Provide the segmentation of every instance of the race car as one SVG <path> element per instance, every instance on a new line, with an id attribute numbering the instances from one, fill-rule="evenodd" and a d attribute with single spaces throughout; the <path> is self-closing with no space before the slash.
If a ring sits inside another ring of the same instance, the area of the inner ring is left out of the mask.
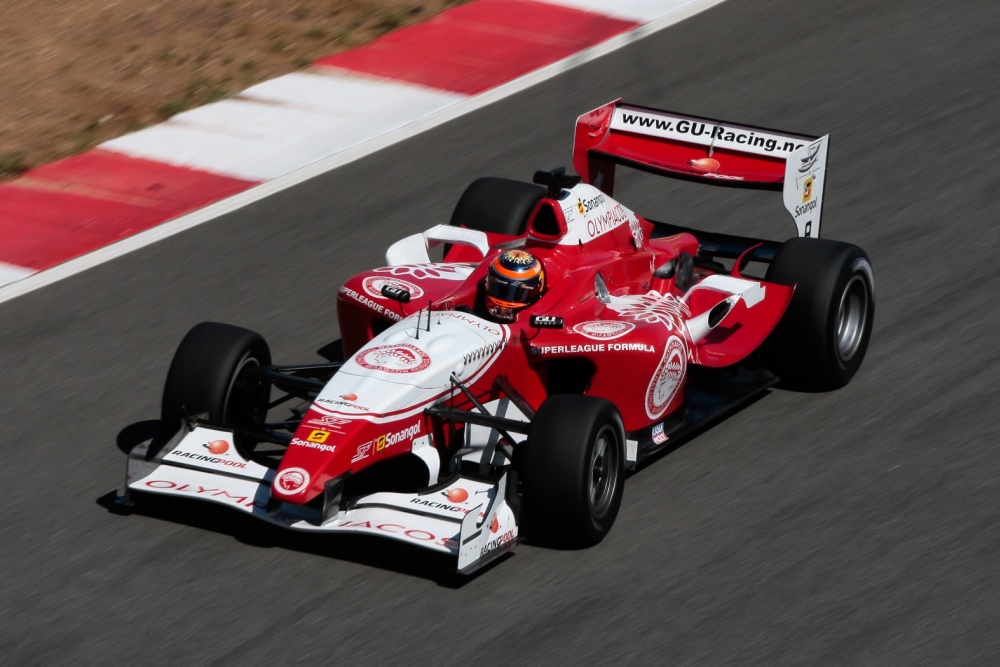
<path id="1" fill-rule="evenodd" d="M 320 363 L 275 366 L 262 336 L 237 326 L 209 322 L 196 325 L 179 344 L 168 373 L 162 398 L 162 434 L 129 453 L 125 503 L 153 493 L 220 503 L 272 524 L 303 531 L 381 535 L 450 555 L 458 572 L 471 573 L 526 539 L 540 543 L 585 546 L 601 542 L 616 521 L 628 471 L 776 385 L 822 392 L 844 386 L 858 372 L 871 336 L 875 301 L 874 273 L 867 254 L 855 245 L 819 238 L 829 139 L 750 126 L 625 104 L 617 100 L 581 116 L 576 124 L 572 175 L 563 168 L 535 173 L 532 183 L 483 177 L 466 188 L 449 222 L 397 241 L 386 252 L 386 265 L 352 277 L 338 291 L 341 357 Z M 799 234 L 783 243 L 692 229 L 644 218 L 613 198 L 618 166 L 710 185 L 778 190 Z"/>

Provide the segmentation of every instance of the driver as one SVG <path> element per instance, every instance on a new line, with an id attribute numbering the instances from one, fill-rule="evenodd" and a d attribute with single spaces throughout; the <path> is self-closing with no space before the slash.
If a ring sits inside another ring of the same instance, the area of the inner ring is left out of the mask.
<path id="1" fill-rule="evenodd" d="M 491 262 L 485 281 L 485 304 L 487 312 L 498 322 L 513 322 L 517 317 L 516 313 L 535 302 L 545 289 L 545 274 L 541 262 L 531 254 L 521 249 L 511 249 L 502 253 Z"/>

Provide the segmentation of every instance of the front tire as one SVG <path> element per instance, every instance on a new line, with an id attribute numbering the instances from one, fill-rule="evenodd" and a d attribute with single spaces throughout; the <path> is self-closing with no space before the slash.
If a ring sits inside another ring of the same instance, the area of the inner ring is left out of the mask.
<path id="1" fill-rule="evenodd" d="M 542 405 L 531 424 L 520 476 L 527 530 L 538 542 L 552 540 L 572 546 L 586 547 L 599 543 L 609 532 L 616 518 L 622 501 L 625 473 L 625 437 L 620 415 L 613 404 L 603 399 L 574 395 L 552 395 Z"/>
<path id="2" fill-rule="evenodd" d="M 185 417 L 205 415 L 212 424 L 234 428 L 250 428 L 263 423 L 269 400 L 270 387 L 266 382 L 247 373 L 250 368 L 271 365 L 269 348 L 263 338 L 255 332 L 232 325 L 204 321 L 192 328 L 179 345 L 168 372 L 162 399 L 161 420 L 164 435 L 169 436 L 176 432 Z"/>
<path id="3" fill-rule="evenodd" d="M 793 238 L 783 245 L 767 271 L 766 281 L 797 286 L 787 311 L 763 347 L 765 362 L 787 387 L 807 391 L 829 391 L 846 385 L 860 368 L 870 340 L 874 318 L 875 296 L 874 274 L 869 258 L 862 249 L 852 244 L 822 239 Z"/>

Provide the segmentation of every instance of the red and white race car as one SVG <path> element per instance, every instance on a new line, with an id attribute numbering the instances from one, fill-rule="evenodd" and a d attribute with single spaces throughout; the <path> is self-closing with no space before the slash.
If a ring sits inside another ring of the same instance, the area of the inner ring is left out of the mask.
<path id="1" fill-rule="evenodd" d="M 352 277 L 337 296 L 343 355 L 337 362 L 273 366 L 265 340 L 247 329 L 216 323 L 198 324 L 181 342 L 168 373 L 162 404 L 163 436 L 139 446 L 129 454 L 126 502 L 148 492 L 218 502 L 274 524 L 304 531 L 377 534 L 453 555 L 459 572 L 470 572 L 515 546 L 523 535 L 540 542 L 591 545 L 606 536 L 618 513 L 627 471 L 779 382 L 794 389 L 829 390 L 845 385 L 859 369 L 871 335 L 875 298 L 873 269 L 864 251 L 851 244 L 819 239 L 828 138 L 788 133 L 628 105 L 616 100 L 577 120 L 573 164 L 579 177 L 560 170 L 535 173 L 534 184 L 487 177 L 471 184 L 456 206 L 451 222 L 399 241 L 388 248 L 386 266 Z M 694 230 L 643 218 L 612 198 L 618 165 L 709 184 L 778 190 L 800 233 L 783 243 Z M 429 250 L 443 245 L 442 261 L 433 261 Z"/>

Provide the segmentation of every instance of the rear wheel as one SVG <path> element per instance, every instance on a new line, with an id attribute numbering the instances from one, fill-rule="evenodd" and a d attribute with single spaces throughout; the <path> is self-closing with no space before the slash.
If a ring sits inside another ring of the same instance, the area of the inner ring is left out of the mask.
<path id="1" fill-rule="evenodd" d="M 169 436 L 176 432 L 185 416 L 206 415 L 210 423 L 237 429 L 258 426 L 264 422 L 269 401 L 270 387 L 267 383 L 247 372 L 253 368 L 270 365 L 270 351 L 263 338 L 255 332 L 232 325 L 210 322 L 204 322 L 193 327 L 179 345 L 168 372 L 162 399 L 161 420 L 164 434 Z"/>
<path id="2" fill-rule="evenodd" d="M 545 195 L 545 189 L 537 185 L 513 180 L 494 177 L 485 177 L 476 180 L 467 187 L 456 206 L 449 224 L 485 232 L 515 236 L 525 234 L 528 217 L 535 206 Z"/>
<path id="3" fill-rule="evenodd" d="M 622 501 L 625 472 L 625 440 L 621 417 L 613 404 L 606 400 L 576 395 L 552 395 L 544 402 L 532 422 L 520 474 L 527 530 L 536 541 L 554 540 L 573 546 L 591 546 L 601 541 L 610 530 L 617 516 Z"/>
<path id="4" fill-rule="evenodd" d="M 870 340 L 874 317 L 875 297 L 874 274 L 869 258 L 862 249 L 852 244 L 822 239 L 794 238 L 785 243 L 768 269 L 766 280 L 786 285 L 797 285 L 788 310 L 763 347 L 764 357 L 769 368 L 790 388 L 808 391 L 825 391 L 845 386 L 860 368 Z"/>

